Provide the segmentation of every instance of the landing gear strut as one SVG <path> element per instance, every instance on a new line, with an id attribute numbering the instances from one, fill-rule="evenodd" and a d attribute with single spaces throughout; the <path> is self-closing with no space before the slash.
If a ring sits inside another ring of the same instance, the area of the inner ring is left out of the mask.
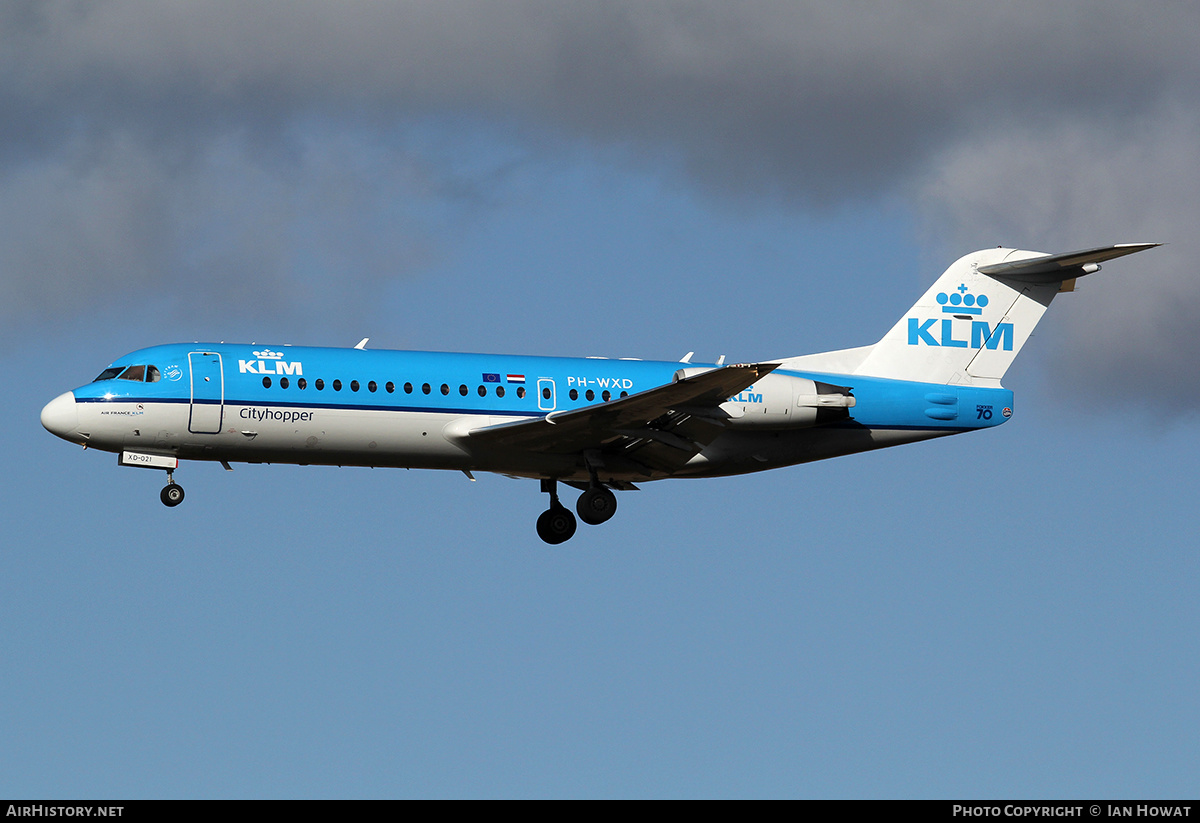
<path id="1" fill-rule="evenodd" d="M 179 505 L 183 500 L 185 495 L 184 489 L 173 481 L 173 473 L 168 470 L 167 475 L 168 484 L 161 490 L 160 497 L 163 504 L 168 507 L 174 507 Z"/>
<path id="2" fill-rule="evenodd" d="M 555 545 L 565 542 L 575 533 L 577 526 L 575 518 L 568 509 L 560 503 L 557 493 L 557 480 L 542 480 L 542 490 L 551 494 L 551 507 L 539 516 L 536 527 L 539 537 L 548 544 Z"/>

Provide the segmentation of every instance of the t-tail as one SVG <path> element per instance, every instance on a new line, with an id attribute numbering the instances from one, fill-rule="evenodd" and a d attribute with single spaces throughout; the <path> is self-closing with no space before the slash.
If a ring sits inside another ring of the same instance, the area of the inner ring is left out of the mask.
<path id="1" fill-rule="evenodd" d="M 997 386 L 1057 293 L 1072 291 L 1077 278 L 1098 271 L 1102 262 L 1161 245 L 1156 243 L 1114 245 L 1056 255 L 1003 248 L 987 249 L 968 254 L 953 263 L 916 303 L 875 346 L 784 360 L 784 368 L 834 369 L 860 375 L 929 383 Z"/>

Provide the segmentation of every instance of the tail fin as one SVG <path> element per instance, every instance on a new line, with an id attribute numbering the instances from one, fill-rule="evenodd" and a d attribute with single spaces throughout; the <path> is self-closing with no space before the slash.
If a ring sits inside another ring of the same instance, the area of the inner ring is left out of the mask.
<path id="1" fill-rule="evenodd" d="M 1058 291 L 1073 291 L 1075 278 L 1098 271 L 1100 262 L 1151 248 L 1160 244 L 1122 244 L 1057 255 L 1001 248 L 982 250 L 964 256 L 951 265 L 904 317 L 868 352 L 853 372 L 860 375 L 945 384 L 998 384 Z"/>

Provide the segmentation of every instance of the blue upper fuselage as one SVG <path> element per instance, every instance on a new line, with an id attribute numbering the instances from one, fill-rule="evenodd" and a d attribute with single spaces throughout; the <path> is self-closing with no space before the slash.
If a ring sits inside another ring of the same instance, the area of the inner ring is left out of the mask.
<path id="1" fill-rule="evenodd" d="M 222 356 L 223 392 L 210 392 L 229 404 L 291 406 L 449 413 L 541 416 L 551 411 L 581 407 L 628 395 L 669 382 L 682 364 L 646 361 L 302 347 L 213 344 L 174 344 L 139 350 L 116 360 L 106 372 L 119 371 L 133 365 L 154 366 L 158 376 L 154 383 L 115 378 L 91 383 L 74 391 L 77 400 L 189 402 L 197 388 L 191 384 L 189 356 L 208 351 Z"/>
<path id="2" fill-rule="evenodd" d="M 142 349 L 118 359 L 95 381 L 72 392 L 78 402 L 214 403 L 246 407 L 355 409 L 471 415 L 544 416 L 550 412 L 580 408 L 639 393 L 670 382 L 681 368 L 715 367 L 664 361 L 224 344 L 173 344 Z M 849 387 L 856 401 L 849 424 L 877 428 L 961 431 L 998 425 L 1011 416 L 1012 394 L 1007 389 L 929 384 L 859 376 L 776 371 L 765 379 L 796 377 Z M 220 357 L 207 377 L 202 377 L 197 360 L 206 352 Z M 752 385 L 736 399 L 752 403 L 763 398 Z M 132 379 L 120 376 L 137 365 L 145 368 Z"/>

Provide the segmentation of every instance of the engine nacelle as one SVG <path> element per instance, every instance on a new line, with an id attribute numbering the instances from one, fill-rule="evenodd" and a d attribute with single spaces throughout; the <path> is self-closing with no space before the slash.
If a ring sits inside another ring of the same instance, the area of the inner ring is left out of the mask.
<path id="1" fill-rule="evenodd" d="M 793 428 L 813 426 L 850 418 L 850 410 L 856 403 L 850 388 L 771 372 L 719 406 L 720 414 L 735 427 L 773 428 Z M 712 371 L 713 367 L 693 366 L 677 370 L 675 379 L 679 380 Z"/>
<path id="2" fill-rule="evenodd" d="M 849 418 L 855 400 L 850 389 L 808 379 L 772 373 L 759 380 L 719 407 L 733 418 L 732 424 L 736 427 L 760 427 L 795 428 L 812 426 Z"/>

